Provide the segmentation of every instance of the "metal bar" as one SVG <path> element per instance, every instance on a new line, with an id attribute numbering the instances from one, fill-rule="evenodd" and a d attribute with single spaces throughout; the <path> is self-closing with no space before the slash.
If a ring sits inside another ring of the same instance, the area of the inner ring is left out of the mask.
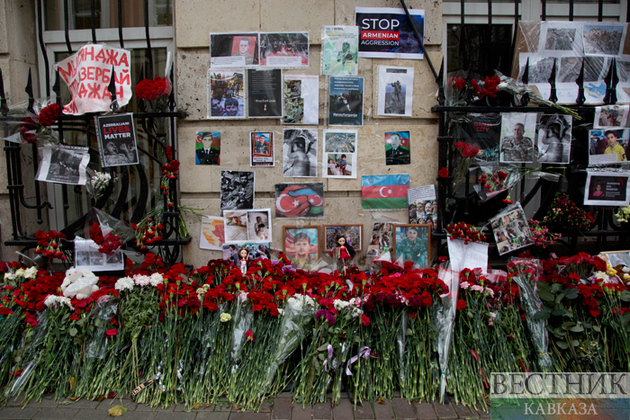
<path id="1" fill-rule="evenodd" d="M 414 21 L 411 16 L 404 0 L 400 0 L 403 7 L 408 18 L 410 24 L 419 43 L 421 49 L 433 75 L 438 85 L 440 84 L 438 74 L 435 69 L 425 48 L 424 43 L 424 39 L 420 35 Z M 147 30 L 147 38 L 148 36 L 148 28 Z M 149 0 L 145 0 L 145 3 Z"/>
<path id="2" fill-rule="evenodd" d="M 492 25 L 492 0 L 487 0 L 488 4 L 488 24 L 491 25 Z"/>
<path id="3" fill-rule="evenodd" d="M 122 15 L 123 17 L 122 10 L 122 0 L 118 0 L 117 2 L 118 8 L 118 28 L 119 38 L 120 48 L 124 48 L 123 30 Z"/>
<path id="4" fill-rule="evenodd" d="M 46 96 L 50 96 L 50 84 L 49 63 L 43 38 L 42 7 L 42 0 L 37 0 L 37 22 L 38 40 L 44 61 L 45 73 Z"/>
<path id="5" fill-rule="evenodd" d="M 4 116 L 8 115 L 9 109 L 7 102 L 4 88 L 4 84 L 2 71 L 0 68 L 0 113 Z"/>
<path id="6" fill-rule="evenodd" d="M 92 41 L 95 45 L 97 43 L 96 32 L 96 17 L 95 4 L 95 0 L 91 0 L 91 5 L 90 3 L 91 11 L 91 27 Z"/>
<path id="7" fill-rule="evenodd" d="M 574 0 L 569 0 L 569 21 L 573 21 L 574 19 Z"/>
<path id="8" fill-rule="evenodd" d="M 152 51 L 150 39 L 149 22 L 149 9 L 148 0 L 144 0 L 144 15 L 145 31 L 147 46 L 147 51 L 145 57 L 145 61 L 147 65 L 146 68 L 147 75 L 145 76 L 149 79 L 153 79 L 153 68 Z"/>
<path id="9" fill-rule="evenodd" d="M 598 0 L 598 22 L 602 22 L 603 20 L 603 0 Z"/>
<path id="10" fill-rule="evenodd" d="M 35 113 L 34 108 L 34 98 L 32 84 L 32 80 L 31 69 L 29 68 L 28 76 L 27 81 L 27 85 L 25 89 L 26 94 L 27 92 L 28 98 L 28 105 L 27 110 L 32 113 Z"/>
<path id="11" fill-rule="evenodd" d="M 64 0 L 64 30 L 65 40 L 67 48 L 69 54 L 73 53 L 69 36 L 69 9 L 68 0 Z"/>
<path id="12" fill-rule="evenodd" d="M 542 21 L 546 21 L 546 10 L 547 4 L 546 0 L 541 0 L 542 12 L 541 19 Z"/>

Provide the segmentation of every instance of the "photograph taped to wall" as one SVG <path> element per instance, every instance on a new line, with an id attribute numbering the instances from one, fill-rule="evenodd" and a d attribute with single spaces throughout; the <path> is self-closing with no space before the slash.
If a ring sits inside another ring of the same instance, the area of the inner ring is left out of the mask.
<path id="1" fill-rule="evenodd" d="M 283 134 L 283 177 L 317 177 L 317 161 L 318 133 L 317 129 L 284 129 Z"/>
<path id="2" fill-rule="evenodd" d="M 307 270 L 314 269 L 318 264 L 320 257 L 320 252 L 321 230 L 320 226 L 305 226 L 301 227 L 293 226 L 283 226 L 283 252 L 289 259 L 293 268 Z"/>
<path id="3" fill-rule="evenodd" d="M 196 133 L 195 154 L 195 163 L 198 165 L 220 165 L 220 156 L 221 132 L 216 132 L 205 131 Z"/>
<path id="4" fill-rule="evenodd" d="M 363 101 L 364 79 L 357 77 L 345 77 L 331 76 L 329 87 L 329 103 L 328 107 L 329 111 L 328 118 L 329 125 L 349 126 L 363 126 Z"/>
<path id="5" fill-rule="evenodd" d="M 207 118 L 214 119 L 242 119 L 246 117 L 245 108 L 246 96 L 244 78 L 244 71 L 240 70 L 231 70 L 217 71 L 209 68 L 207 75 L 208 86 Z"/>
<path id="6" fill-rule="evenodd" d="M 247 69 L 247 75 L 248 97 L 247 101 L 248 107 L 248 118 L 282 118 L 283 94 L 283 87 L 282 70 L 278 69 Z"/>
<path id="7" fill-rule="evenodd" d="M 393 165 L 410 164 L 410 131 L 397 131 L 395 132 L 385 132 L 385 149 L 386 165 Z"/>
<path id="8" fill-rule="evenodd" d="M 630 105 L 606 105 L 595 108 L 595 116 L 593 124 L 594 128 L 623 127 L 628 127 L 628 114 L 630 109 Z"/>
<path id="9" fill-rule="evenodd" d="M 276 32 L 274 33 L 260 33 L 260 62 L 262 66 L 281 68 L 309 67 L 309 32 Z"/>
<path id="10" fill-rule="evenodd" d="M 216 250 L 222 250 L 222 247 L 225 241 L 225 219 L 220 217 L 205 216 L 201 216 L 201 223 L 200 246 L 201 249 Z"/>
<path id="11" fill-rule="evenodd" d="M 270 209 L 256 209 L 252 210 L 236 210 L 224 212 L 225 228 L 225 244 L 246 242 L 255 243 L 267 243 L 272 241 L 271 216 Z"/>
<path id="12" fill-rule="evenodd" d="M 212 68 L 234 68 L 250 66 L 257 66 L 259 62 L 258 33 L 253 32 L 251 33 L 210 33 L 210 62 Z"/>
<path id="13" fill-rule="evenodd" d="M 322 31 L 322 69 L 321 73 L 324 75 L 358 75 L 358 26 L 323 26 Z"/>
<path id="14" fill-rule="evenodd" d="M 627 206 L 630 202 L 630 185 L 627 180 L 630 176 L 630 171 L 607 171 L 587 170 L 586 191 L 584 197 L 584 205 L 605 206 Z"/>
<path id="15" fill-rule="evenodd" d="M 366 256 L 371 257 L 381 257 L 386 253 L 392 251 L 393 243 L 393 229 L 394 225 L 392 222 L 382 221 L 376 221 L 373 225 L 372 232 L 369 243 Z"/>
<path id="16" fill-rule="evenodd" d="M 274 150 L 274 132 L 250 132 L 250 166 L 255 167 L 267 167 L 275 165 Z"/>
<path id="17" fill-rule="evenodd" d="M 435 185 L 428 185 L 419 187 L 408 189 L 408 202 L 409 224 L 431 224 L 433 229 L 437 229 L 438 225 L 438 205 Z"/>
<path id="18" fill-rule="evenodd" d="M 38 149 L 41 159 L 36 178 L 39 181 L 75 185 L 85 185 L 87 177 L 86 169 L 90 159 L 88 147 L 69 146 L 59 145 L 55 147 L 46 146 Z"/>
<path id="19" fill-rule="evenodd" d="M 324 215 L 324 190 L 323 183 L 297 183 L 293 184 L 275 184 L 275 210 L 276 218 L 322 218 Z"/>
<path id="20" fill-rule="evenodd" d="M 537 113 L 503 113 L 501 127 L 500 158 L 500 162 L 505 163 L 528 163 L 534 161 L 534 143 L 532 139 L 536 139 L 536 133 Z"/>
<path id="21" fill-rule="evenodd" d="M 323 135 L 324 139 L 322 164 L 323 168 L 323 177 L 328 178 L 348 178 L 353 179 L 357 178 L 357 140 L 358 130 L 324 130 Z"/>
<path id="22" fill-rule="evenodd" d="M 607 129 L 598 129 L 589 131 L 589 165 L 603 165 L 621 163 L 627 162 L 627 150 L 629 145 L 630 133 L 630 129 L 622 129 L 611 128 Z"/>
<path id="23" fill-rule="evenodd" d="M 570 159 L 572 132 L 572 117 L 567 115 L 553 114 L 549 115 L 541 115 L 538 127 L 538 162 L 543 163 L 568 164 Z"/>
<path id="24" fill-rule="evenodd" d="M 288 75 L 284 74 L 284 114 L 282 122 L 285 124 L 294 124 L 317 125 L 319 121 L 319 76 L 313 75 Z"/>
<path id="25" fill-rule="evenodd" d="M 379 66 L 378 98 L 377 115 L 386 116 L 412 116 L 413 85 L 414 67 L 397 67 Z"/>
<path id="26" fill-rule="evenodd" d="M 337 245 L 337 238 L 344 236 L 348 244 L 351 245 L 356 252 L 362 251 L 363 229 L 363 224 L 340 224 L 332 225 L 326 224 L 324 227 L 324 252 L 331 252 Z"/>
<path id="27" fill-rule="evenodd" d="M 255 172 L 247 171 L 237 171 L 223 170 L 221 173 L 221 191 L 220 196 L 221 210 L 253 209 L 254 200 Z"/>
<path id="28" fill-rule="evenodd" d="M 394 243 L 393 247 L 396 261 L 404 263 L 408 261 L 413 262 L 415 268 L 427 268 L 431 260 L 431 225 L 427 224 L 396 224 L 394 227 Z"/>
<path id="29" fill-rule="evenodd" d="M 134 165 L 139 163 L 135 131 L 133 117 L 132 113 L 120 114 L 95 117 L 101 158 L 102 167 L 108 167 Z"/>

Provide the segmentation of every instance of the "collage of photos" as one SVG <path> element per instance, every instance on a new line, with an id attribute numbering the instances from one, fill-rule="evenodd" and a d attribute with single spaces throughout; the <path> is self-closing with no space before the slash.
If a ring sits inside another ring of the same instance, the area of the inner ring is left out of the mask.
<path id="1" fill-rule="evenodd" d="M 372 233 L 367 251 L 367 257 L 382 257 L 387 253 L 392 251 L 393 241 L 393 236 L 394 222 L 378 221 L 373 224 Z"/>
<path id="2" fill-rule="evenodd" d="M 207 131 L 205 132 L 196 132 L 195 153 L 195 161 L 196 165 L 220 165 L 221 137 L 221 132 L 213 132 Z"/>
<path id="3" fill-rule="evenodd" d="M 438 228 L 438 205 L 435 184 L 408 189 L 408 202 L 409 224 L 430 224 L 434 230 Z"/>
<path id="4" fill-rule="evenodd" d="M 283 134 L 283 177 L 317 177 L 317 159 L 318 133 L 318 129 L 284 129 Z"/>
<path id="5" fill-rule="evenodd" d="M 323 130 L 324 144 L 322 160 L 323 164 L 323 176 L 326 178 L 348 178 L 357 179 L 357 140 L 358 130 Z"/>
<path id="6" fill-rule="evenodd" d="M 324 188 L 323 183 L 299 183 L 295 184 L 275 184 L 275 214 L 276 218 L 322 218 L 324 215 Z"/>
<path id="7" fill-rule="evenodd" d="M 249 242 L 256 243 L 267 243 L 272 241 L 271 217 L 271 213 L 270 209 L 260 209 L 256 210 L 237 210 L 224 212 L 224 224 L 225 244 L 235 243 Z"/>
<path id="8" fill-rule="evenodd" d="M 275 166 L 274 147 L 274 132 L 250 132 L 250 166 L 256 167 Z"/>
<path id="9" fill-rule="evenodd" d="M 493 231 L 499 254 L 502 255 L 527 246 L 533 243 L 529 225 L 522 208 L 519 204 L 509 206 L 503 213 L 490 220 L 490 223 Z"/>
<path id="10" fill-rule="evenodd" d="M 223 259 L 231 262 L 238 266 L 239 261 L 238 252 L 241 249 L 246 249 L 248 252 L 248 260 L 255 260 L 260 258 L 265 259 L 271 259 L 271 249 L 269 243 L 241 243 L 239 244 L 224 244 L 222 247 Z"/>

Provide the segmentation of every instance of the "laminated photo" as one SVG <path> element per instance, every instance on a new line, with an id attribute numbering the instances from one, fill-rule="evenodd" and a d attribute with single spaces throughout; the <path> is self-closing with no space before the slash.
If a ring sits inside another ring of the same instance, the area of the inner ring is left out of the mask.
<path id="1" fill-rule="evenodd" d="M 584 55 L 613 56 L 617 56 L 621 54 L 621 49 L 625 38 L 626 24 L 622 23 L 617 23 L 607 22 L 605 23 L 585 23 L 583 27 L 584 51 Z"/>
<path id="2" fill-rule="evenodd" d="M 386 165 L 393 165 L 410 164 L 410 131 L 398 131 L 396 132 L 385 132 L 385 147 Z"/>
<path id="3" fill-rule="evenodd" d="M 414 268 L 427 268 L 431 260 L 431 225 L 425 224 L 396 224 L 394 227 L 394 245 L 393 245 L 396 261 L 402 263 L 409 262 L 413 263 Z"/>
<path id="4" fill-rule="evenodd" d="M 438 228 L 438 205 L 435 185 L 428 185 L 409 189 L 407 193 L 408 195 L 408 202 L 409 224 L 431 224 L 434 230 Z"/>
<path id="5" fill-rule="evenodd" d="M 283 134 L 283 177 L 317 177 L 317 129 L 284 129 Z"/>
<path id="6" fill-rule="evenodd" d="M 257 66 L 259 62 L 258 33 L 255 32 L 251 33 L 210 33 L 210 62 L 212 68 L 239 68 L 253 66 Z"/>
<path id="7" fill-rule="evenodd" d="M 201 223 L 200 246 L 201 249 L 216 250 L 222 250 L 222 247 L 225 241 L 224 225 L 225 219 L 220 217 L 201 216 Z"/>
<path id="8" fill-rule="evenodd" d="M 500 152 L 500 162 L 505 163 L 528 163 L 534 161 L 534 141 L 536 134 L 537 113 L 502 113 Z"/>
<path id="9" fill-rule="evenodd" d="M 290 68 L 309 67 L 309 32 L 277 32 L 275 33 L 260 33 L 260 65 L 277 68 Z"/>
<path id="10" fill-rule="evenodd" d="M 120 114 L 96 117 L 96 124 L 102 167 L 108 167 L 134 165 L 139 163 L 135 131 L 133 117 L 132 113 Z"/>
<path id="11" fill-rule="evenodd" d="M 318 125 L 319 119 L 319 76 L 313 75 L 288 75 L 284 74 L 284 115 L 282 120 L 283 124 L 293 124 Z"/>
<path id="12" fill-rule="evenodd" d="M 247 72 L 248 97 L 247 101 L 248 105 L 248 118 L 282 118 L 283 92 L 282 70 L 278 69 L 248 69 Z"/>
<path id="13" fill-rule="evenodd" d="M 329 119 L 328 124 L 338 126 L 363 126 L 363 99 L 364 79 L 357 77 L 346 77 L 330 76 L 329 94 L 328 117 Z"/>
<path id="14" fill-rule="evenodd" d="M 628 179 L 630 176 L 630 171 L 621 170 L 617 171 L 611 171 L 587 170 L 586 190 L 584 196 L 584 205 L 605 206 L 628 206 L 630 203 L 630 186 Z"/>
<path id="15" fill-rule="evenodd" d="M 556 57 L 565 56 L 578 56 L 582 55 L 583 48 L 582 39 L 582 23 L 571 22 L 545 21 L 540 24 L 541 35 L 540 38 L 541 44 L 539 48 L 543 55 Z"/>
<path id="16" fill-rule="evenodd" d="M 245 105 L 246 97 L 244 79 L 244 72 L 241 70 L 236 70 L 216 71 L 209 69 L 207 74 L 208 84 L 207 118 L 214 119 L 241 119 L 245 118 Z"/>
<path id="17" fill-rule="evenodd" d="M 75 264 L 75 268 L 95 272 L 124 270 L 124 255 L 121 249 L 116 250 L 112 255 L 99 252 L 99 245 L 92 240 L 85 240 L 79 237 L 75 237 L 74 242 Z"/>
<path id="18" fill-rule="evenodd" d="M 75 185 L 85 185 L 87 177 L 86 169 L 90 159 L 89 150 L 87 147 L 70 146 L 59 145 L 55 147 L 43 147 L 39 149 L 42 158 L 38 170 L 36 178 L 39 181 Z"/>
<path id="19" fill-rule="evenodd" d="M 490 220 L 499 254 L 502 255 L 530 245 L 533 243 L 532 237 L 528 221 L 519 202 L 510 206 L 497 216 Z"/>
<path id="20" fill-rule="evenodd" d="M 570 159 L 572 132 L 572 116 L 557 114 L 550 115 L 541 115 L 538 127 L 538 157 L 537 159 L 539 163 L 556 164 L 568 164 Z"/>
<path id="21" fill-rule="evenodd" d="M 321 230 L 320 226 L 283 226 L 283 253 L 288 257 L 291 262 L 291 266 L 295 269 L 310 270 L 316 268 L 319 262 L 320 255 Z"/>
<path id="22" fill-rule="evenodd" d="M 295 183 L 291 184 L 275 184 L 275 214 L 276 218 L 321 218 L 324 216 L 324 190 L 323 183 Z"/>
<path id="23" fill-rule="evenodd" d="M 255 172 L 245 171 L 238 171 L 222 170 L 221 175 L 220 210 L 252 209 L 254 201 Z"/>
<path id="24" fill-rule="evenodd" d="M 274 132 L 250 132 L 250 166 L 256 167 L 275 166 L 274 149 Z"/>
<path id="25" fill-rule="evenodd" d="M 378 99 L 377 115 L 386 116 L 412 116 L 413 83 L 414 67 L 395 67 L 379 66 Z"/>
<path id="26" fill-rule="evenodd" d="M 323 26 L 322 31 L 322 69 L 321 73 L 324 75 L 358 75 L 358 27 L 354 26 Z"/>
<path id="27" fill-rule="evenodd" d="M 421 45 L 424 43 L 424 26 L 425 14 L 423 9 L 409 9 L 409 13 L 421 39 L 417 38 L 407 15 L 404 9 L 379 7 L 355 7 L 355 24 L 360 28 L 359 57 L 370 58 L 409 59 L 424 59 Z"/>
<path id="28" fill-rule="evenodd" d="M 627 149 L 629 144 L 630 134 L 630 129 L 620 129 L 611 128 L 607 129 L 598 129 L 589 131 L 589 165 L 602 165 L 622 163 L 627 162 Z"/>
<path id="29" fill-rule="evenodd" d="M 357 130 L 323 130 L 324 141 L 322 162 L 323 170 L 323 176 L 326 178 L 346 178 L 353 179 L 357 178 L 357 137 L 358 133 Z"/>
<path id="30" fill-rule="evenodd" d="M 628 127 L 628 114 L 630 109 L 630 105 L 606 105 L 595 108 L 595 116 L 593 124 L 594 128 L 623 127 Z"/>
<path id="31" fill-rule="evenodd" d="M 202 131 L 204 132 L 196 132 L 195 153 L 195 163 L 198 165 L 220 165 L 220 158 L 221 132 Z"/>

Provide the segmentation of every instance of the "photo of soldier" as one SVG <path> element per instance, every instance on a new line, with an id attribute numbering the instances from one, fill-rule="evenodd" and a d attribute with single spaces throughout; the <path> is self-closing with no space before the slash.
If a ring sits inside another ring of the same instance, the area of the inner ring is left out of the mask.
<path id="1" fill-rule="evenodd" d="M 507 113 L 502 115 L 502 131 L 501 129 L 502 138 L 500 144 L 500 161 L 507 163 L 525 163 L 534 161 L 534 143 L 531 137 L 535 137 L 536 124 L 537 114 L 523 114 Z"/>

